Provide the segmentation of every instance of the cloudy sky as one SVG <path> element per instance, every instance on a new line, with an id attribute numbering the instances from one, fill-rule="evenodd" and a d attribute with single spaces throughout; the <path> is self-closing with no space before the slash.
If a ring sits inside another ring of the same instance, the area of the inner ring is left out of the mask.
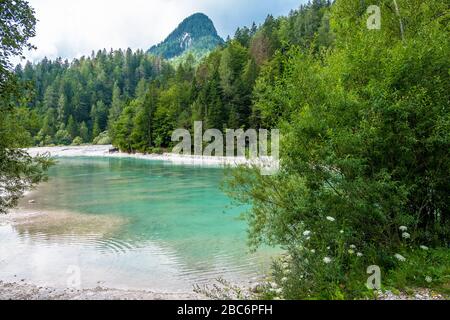
<path id="1" fill-rule="evenodd" d="M 53 59 L 59 56 L 70 59 L 90 54 L 92 50 L 116 48 L 148 49 L 152 45 L 160 42 L 186 17 L 196 12 L 202 12 L 206 14 L 213 20 L 220 35 L 224 38 L 228 35 L 232 35 L 238 26 L 249 25 L 253 22 L 262 23 L 269 12 L 275 16 L 287 14 L 291 9 L 296 8 L 306 0 L 75 0 L 28 0 L 35 11 L 39 21 L 36 29 L 37 35 L 32 41 L 39 49 L 25 54 L 29 60 L 36 61 L 46 56 Z"/>

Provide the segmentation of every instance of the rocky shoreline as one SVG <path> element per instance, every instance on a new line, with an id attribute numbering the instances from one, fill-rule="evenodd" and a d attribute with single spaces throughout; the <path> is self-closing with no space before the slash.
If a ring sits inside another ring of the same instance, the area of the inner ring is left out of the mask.
<path id="1" fill-rule="evenodd" d="M 194 292 L 188 293 L 158 293 L 142 290 L 126 290 L 109 288 L 105 288 L 100 286 L 91 289 L 57 288 L 39 286 L 27 283 L 23 279 L 19 282 L 6 282 L 0 281 L 0 300 L 203 300 L 207 298 Z M 418 289 L 412 294 L 403 293 L 395 294 L 390 291 L 379 292 L 376 300 L 400 300 L 404 301 L 431 300 L 447 300 L 449 299 L 428 289 Z"/>
<path id="2" fill-rule="evenodd" d="M 436 293 L 429 289 L 417 289 L 411 294 L 409 294 L 402 292 L 395 294 L 391 291 L 388 290 L 384 292 L 379 292 L 378 295 L 377 300 L 414 300 L 412 301 L 419 300 L 448 300 L 448 298 L 441 294 Z"/>
<path id="3" fill-rule="evenodd" d="M 260 160 L 252 161 L 244 157 L 230 157 L 187 155 L 176 154 L 172 153 L 154 154 L 148 154 L 136 153 L 132 154 L 116 151 L 112 145 L 84 145 L 82 146 L 66 146 L 44 147 L 37 147 L 25 149 L 31 156 L 35 156 L 45 154 L 49 154 L 53 157 L 97 157 L 120 158 L 127 158 L 168 162 L 168 163 L 176 165 L 212 166 L 227 166 L 250 165 L 263 165 Z"/>

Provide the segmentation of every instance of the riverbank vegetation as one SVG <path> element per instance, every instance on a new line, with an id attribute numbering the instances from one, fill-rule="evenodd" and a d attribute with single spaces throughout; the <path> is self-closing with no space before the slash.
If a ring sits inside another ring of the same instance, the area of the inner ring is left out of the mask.
<path id="1" fill-rule="evenodd" d="M 308 298 L 355 298 L 364 295 L 368 266 L 378 266 L 381 271 L 381 286 L 398 285 L 441 286 L 448 289 L 450 258 L 449 251 L 450 227 L 449 196 L 450 166 L 449 103 L 450 99 L 449 16 L 448 3 L 441 1 L 399 1 L 401 17 L 393 9 L 390 1 L 380 1 L 383 25 L 380 30 L 368 30 L 366 24 L 368 16 L 359 1 L 336 1 L 330 11 L 331 29 L 335 38 L 332 48 L 316 52 L 292 46 L 283 53 L 277 52 L 272 60 L 264 66 L 262 74 L 256 82 L 254 107 L 259 113 L 264 124 L 279 126 L 283 134 L 281 150 L 282 170 L 278 175 L 268 177 L 242 169 L 230 183 L 230 193 L 237 198 L 254 206 L 248 214 L 251 244 L 255 246 L 265 243 L 284 246 L 288 252 L 286 259 L 275 265 L 276 296 L 289 299 Z"/>
<path id="2" fill-rule="evenodd" d="M 51 162 L 44 156 L 32 158 L 24 151 L 16 149 L 24 144 L 24 134 L 23 123 L 16 121 L 17 110 L 14 102 L 20 100 L 21 86 L 13 72 L 11 58 L 22 54 L 24 48 L 33 48 L 29 41 L 35 34 L 35 20 L 33 11 L 25 1 L 12 1 L 6 0 L 1 3 L 0 10 L 0 214 L 4 214 L 8 209 L 13 208 L 26 190 L 46 179 L 45 172 Z"/>

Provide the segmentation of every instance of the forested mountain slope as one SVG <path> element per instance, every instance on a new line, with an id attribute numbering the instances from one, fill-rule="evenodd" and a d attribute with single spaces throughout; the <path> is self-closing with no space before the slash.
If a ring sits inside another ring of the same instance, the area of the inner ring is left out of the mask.
<path id="1" fill-rule="evenodd" d="M 175 67 L 159 57 L 147 54 L 142 51 L 100 51 L 70 62 L 59 59 L 52 61 L 46 59 L 36 64 L 27 63 L 24 68 L 17 66 L 16 73 L 24 84 L 23 101 L 17 102 L 16 119 L 24 124 L 23 145 L 67 144 L 93 141 L 102 132 L 108 130 L 111 139 L 121 148 L 128 151 L 147 151 L 153 148 L 169 146 L 171 133 L 175 128 L 183 127 L 190 129 L 194 120 L 203 120 L 206 126 L 220 129 L 258 126 L 264 122 L 259 111 L 252 106 L 256 83 L 261 71 L 273 67 L 281 58 L 276 52 L 285 50 L 290 46 L 298 45 L 305 50 L 319 51 L 332 45 L 333 36 L 329 31 L 328 13 L 330 2 L 321 0 L 292 11 L 288 17 L 275 18 L 269 15 L 264 23 L 260 26 L 238 28 L 234 37 L 206 57 L 198 64 L 193 57 L 188 55 L 181 64 Z M 175 39 L 188 29 L 196 35 L 215 34 L 214 26 L 206 22 L 206 28 L 197 29 L 195 19 L 207 20 L 203 15 L 195 15 L 168 38 Z"/>

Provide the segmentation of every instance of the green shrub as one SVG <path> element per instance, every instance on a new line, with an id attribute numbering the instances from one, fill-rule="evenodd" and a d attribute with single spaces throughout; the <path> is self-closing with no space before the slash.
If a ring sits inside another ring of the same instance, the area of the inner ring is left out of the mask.
<path id="1" fill-rule="evenodd" d="M 162 148 L 156 147 L 155 147 L 151 149 L 151 153 L 156 154 L 163 154 L 163 152 L 164 152 Z"/>
<path id="2" fill-rule="evenodd" d="M 367 16 L 359 14 L 360 1 L 340 0 L 333 5 L 332 25 L 336 36 L 335 49 L 320 54 L 306 53 L 297 48 L 278 54 L 262 71 L 255 88 L 255 108 L 264 123 L 281 129 L 281 170 L 276 176 L 262 176 L 258 170 L 238 169 L 229 183 L 229 192 L 236 199 L 253 205 L 247 217 L 252 245 L 270 244 L 284 247 L 293 259 L 286 264 L 291 273 L 284 276 L 280 267 L 274 266 L 274 274 L 283 298 L 292 299 L 313 298 L 332 299 L 351 298 L 366 294 L 367 266 L 377 265 L 387 274 L 401 268 L 398 253 L 407 256 L 422 244 L 432 247 L 448 246 L 450 234 L 449 182 L 450 178 L 450 113 L 448 108 L 450 81 L 448 74 L 450 63 L 450 35 L 445 23 L 435 17 L 440 16 L 445 6 L 443 1 L 424 2 L 417 8 L 414 1 L 402 1 L 402 15 L 409 23 L 402 38 L 398 30 L 398 16 L 388 8 L 390 1 L 381 1 L 384 27 L 378 31 L 368 31 L 366 27 Z M 430 266 L 436 267 L 440 260 L 430 260 Z M 422 271 L 417 270 L 416 280 L 423 276 Z"/>
<path id="3" fill-rule="evenodd" d="M 448 248 L 432 249 L 411 248 L 403 253 L 406 259 L 403 263 L 398 262 L 396 268 L 389 270 L 385 277 L 386 286 L 396 288 L 405 291 L 412 287 L 418 287 L 434 289 L 449 296 L 450 292 L 450 251 Z"/>
<path id="4" fill-rule="evenodd" d="M 108 134 L 108 131 L 107 131 L 100 133 L 95 139 L 94 137 L 93 144 L 96 145 L 108 145 L 112 143 L 111 139 Z"/>
<path id="5" fill-rule="evenodd" d="M 67 130 L 63 129 L 59 129 L 55 135 L 55 140 L 57 144 L 64 145 L 68 145 L 71 143 L 71 139 L 70 135 Z"/>

